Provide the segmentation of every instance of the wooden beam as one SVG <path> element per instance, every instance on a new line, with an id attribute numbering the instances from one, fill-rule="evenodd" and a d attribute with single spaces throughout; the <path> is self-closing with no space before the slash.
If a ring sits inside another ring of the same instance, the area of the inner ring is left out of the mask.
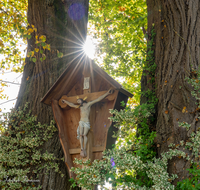
<path id="1" fill-rule="evenodd" d="M 69 149 L 69 154 L 80 154 L 81 150 L 80 148 L 77 148 L 73 149 Z M 104 151 L 104 147 L 102 146 L 100 147 L 92 147 L 92 152 L 103 152 Z"/>
<path id="2" fill-rule="evenodd" d="M 86 97 L 87 97 L 86 101 L 88 102 L 92 101 L 96 99 L 100 96 L 106 93 L 108 91 L 102 91 L 98 92 L 90 93 L 78 95 L 78 97 L 84 99 Z M 67 106 L 67 104 L 63 103 L 62 104 L 62 100 L 65 100 L 75 104 L 77 104 L 77 96 L 73 96 L 69 97 L 65 95 L 63 95 L 59 101 L 59 106 L 60 104 L 61 108 L 66 108 Z M 114 93 L 109 95 L 104 99 L 107 99 L 111 101 L 112 100 L 115 98 Z"/>
<path id="3" fill-rule="evenodd" d="M 87 89 L 83 89 L 83 92 L 84 94 L 91 93 L 91 89 L 92 91 L 91 86 L 91 77 L 90 66 L 89 62 L 85 62 L 84 68 L 82 73 L 84 77 L 84 84 L 85 82 L 85 78 L 89 78 L 89 88 Z"/>
<path id="4" fill-rule="evenodd" d="M 69 144 L 68 139 L 70 139 L 66 136 L 64 136 L 64 129 L 65 125 L 63 120 L 63 116 L 64 117 L 61 109 L 58 105 L 58 101 L 56 100 L 52 100 L 52 107 L 55 120 L 58 128 L 59 134 L 60 143 L 61 143 L 64 154 L 66 166 L 67 166 L 70 176 L 70 178 L 74 176 L 75 175 L 71 172 L 70 171 L 71 167 L 73 167 L 73 162 L 71 158 L 71 156 L 68 150 L 69 150 Z"/>
<path id="5" fill-rule="evenodd" d="M 78 148 L 74 149 L 69 149 L 69 154 L 80 154 L 81 150 L 81 148 Z"/>
<path id="6" fill-rule="evenodd" d="M 106 148 L 102 146 L 100 147 L 93 147 L 92 150 L 94 152 L 103 152 L 105 149 Z"/>

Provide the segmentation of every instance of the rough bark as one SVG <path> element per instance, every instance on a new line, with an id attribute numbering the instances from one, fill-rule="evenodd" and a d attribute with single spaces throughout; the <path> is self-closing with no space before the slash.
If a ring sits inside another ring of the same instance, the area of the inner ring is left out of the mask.
<path id="1" fill-rule="evenodd" d="M 199 112 L 194 112 L 198 105 L 195 105 L 195 100 L 191 95 L 191 86 L 185 81 L 185 77 L 192 76 L 191 73 L 192 69 L 198 69 L 200 58 L 200 51 L 199 47 L 200 37 L 200 0 L 147 0 L 148 12 L 148 32 L 149 38 L 152 28 L 152 24 L 154 24 L 156 33 L 155 42 L 155 62 L 157 65 L 155 76 L 156 95 L 159 100 L 157 106 L 157 121 L 156 126 L 157 138 L 156 140 L 158 157 L 163 152 L 168 151 L 168 145 L 172 143 L 179 144 L 180 140 L 187 140 L 188 137 L 186 129 L 179 127 L 177 122 L 187 122 L 192 125 L 192 130 L 196 130 L 197 125 L 199 125 L 198 119 L 195 119 L 199 116 Z M 175 184 L 188 176 L 186 169 L 190 167 L 190 163 L 184 159 L 174 158 L 169 161 L 168 170 L 170 174 L 177 174 L 179 178 L 172 183 Z M 148 77 L 143 76 L 142 81 L 142 89 L 144 90 L 148 87 L 152 88 L 151 84 L 147 83 Z M 186 112 L 182 113 L 183 107 L 186 107 Z M 186 153 L 191 154 L 191 151 Z"/>
<path id="2" fill-rule="evenodd" d="M 23 76 L 16 106 L 16 108 L 20 106 L 23 107 L 26 102 L 28 102 L 33 115 L 37 115 L 39 122 L 49 124 L 53 118 L 52 107 L 45 105 L 40 102 L 41 99 L 57 79 L 66 67 L 69 62 L 76 57 L 80 59 L 80 52 L 75 52 L 81 49 L 86 37 L 88 6 L 89 0 L 42 0 L 28 0 L 28 21 L 30 25 L 34 25 L 37 29 L 37 33 L 40 35 L 45 35 L 47 38 L 47 43 L 51 45 L 51 52 L 45 49 L 46 60 L 42 62 L 40 60 L 41 54 L 36 54 L 37 60 L 35 64 L 26 57 L 26 64 L 24 68 Z M 62 190 L 70 189 L 69 176 L 64 162 L 60 162 L 60 169 L 65 175 L 63 178 L 57 173 L 52 170 L 46 175 L 41 173 L 40 182 L 43 190 Z M 43 150 L 52 153 L 61 159 L 64 156 L 58 136 L 57 132 L 52 139 L 44 145 Z M 81 4 L 83 8 L 83 14 L 81 18 L 80 11 L 76 11 L 76 13 L 72 15 L 69 14 L 69 7 L 76 4 L 75 3 Z M 35 37 L 36 33 L 32 33 L 32 37 L 28 42 L 28 51 L 32 51 L 39 46 L 35 43 Z M 58 58 L 57 55 L 57 49 L 64 54 L 63 58 Z"/>

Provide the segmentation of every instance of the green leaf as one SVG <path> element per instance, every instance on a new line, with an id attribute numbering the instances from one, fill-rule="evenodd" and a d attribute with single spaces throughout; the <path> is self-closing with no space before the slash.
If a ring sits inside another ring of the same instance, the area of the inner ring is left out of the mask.
<path id="1" fill-rule="evenodd" d="M 32 61 L 35 63 L 37 59 L 34 57 L 33 56 Z"/>
<path id="2" fill-rule="evenodd" d="M 63 56 L 63 54 L 64 53 L 61 52 L 57 53 L 57 56 L 60 58 L 64 57 Z"/>
<path id="3" fill-rule="evenodd" d="M 29 53 L 28 51 L 28 55 L 31 56 L 32 54 L 31 50 Z"/>
<path id="4" fill-rule="evenodd" d="M 42 47 L 46 46 L 46 44 L 47 43 L 43 42 L 41 43 Z"/>
<path id="5" fill-rule="evenodd" d="M 27 35 L 27 37 L 29 40 L 32 36 L 31 35 Z"/>
<path id="6" fill-rule="evenodd" d="M 120 102 L 122 107 L 126 107 L 124 106 L 126 105 L 124 101 L 123 101 L 121 102 Z"/>

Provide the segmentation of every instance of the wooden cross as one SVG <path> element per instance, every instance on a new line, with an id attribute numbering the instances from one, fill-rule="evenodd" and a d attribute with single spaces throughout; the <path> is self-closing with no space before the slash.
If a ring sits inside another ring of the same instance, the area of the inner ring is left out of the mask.
<path id="1" fill-rule="evenodd" d="M 104 91 L 96 92 L 91 93 L 92 89 L 91 73 L 89 69 L 90 69 L 89 65 L 87 64 L 86 64 L 82 73 L 84 77 L 83 90 L 83 94 L 79 95 L 78 94 L 78 98 L 85 99 L 83 98 L 87 97 L 87 102 L 88 102 L 92 101 L 105 94 L 108 91 Z M 87 155 L 86 159 L 91 159 L 89 160 L 93 161 L 93 156 L 92 158 L 93 152 L 101 152 L 106 148 L 104 147 L 93 147 L 93 127 L 95 126 L 91 126 L 91 128 L 88 133 L 87 138 L 88 136 L 87 149 Z M 60 107 L 64 109 L 71 109 L 71 107 L 61 101 L 64 100 L 65 100 L 74 104 L 77 104 L 77 96 L 70 96 L 64 95 L 60 98 L 59 103 Z M 81 151 L 80 147 L 75 149 L 69 149 L 69 154 L 75 154 L 79 154 Z M 90 116 L 90 121 L 91 125 L 93 122 L 94 124 L 95 116 L 94 110 L 93 112 L 91 107 Z M 115 100 L 116 94 L 114 93 L 106 97 L 109 101 Z M 65 154 L 68 154 L 65 150 Z M 66 156 L 69 158 L 70 156 L 71 155 Z M 77 141 L 79 141 L 78 138 Z M 69 164 L 69 159 L 68 162 Z"/>

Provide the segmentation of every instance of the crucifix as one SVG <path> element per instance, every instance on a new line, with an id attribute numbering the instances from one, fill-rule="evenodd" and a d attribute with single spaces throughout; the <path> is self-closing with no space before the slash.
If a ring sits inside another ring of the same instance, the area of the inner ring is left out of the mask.
<path id="1" fill-rule="evenodd" d="M 87 136 L 88 132 L 90 129 L 90 123 L 89 118 L 91 107 L 94 104 L 100 101 L 110 94 L 114 93 L 112 89 L 109 89 L 106 93 L 100 96 L 96 99 L 92 101 L 88 102 L 85 101 L 86 98 L 83 99 L 79 98 L 77 100 L 78 105 L 72 103 L 68 101 L 63 99 L 62 102 L 70 106 L 71 107 L 75 108 L 79 108 L 80 110 L 80 118 L 79 125 L 77 129 L 77 139 L 80 139 L 81 149 L 81 154 L 80 152 L 81 157 L 86 157 L 87 155 L 86 151 L 87 139 L 88 139 Z M 84 144 L 83 146 L 83 142 L 84 140 Z M 84 86 L 85 88 L 85 85 Z"/>
<path id="2" fill-rule="evenodd" d="M 63 96 L 61 99 L 62 104 L 61 106 L 62 108 L 63 104 L 68 105 L 68 106 L 73 108 L 80 109 L 80 119 L 79 124 L 77 130 L 77 139 L 81 140 L 80 141 L 81 149 L 80 156 L 84 158 L 87 157 L 87 144 L 88 138 L 87 136 L 90 129 L 90 120 L 89 118 L 90 114 L 91 106 L 96 103 L 99 102 L 109 95 L 112 94 L 113 94 L 114 91 L 111 87 L 108 91 L 103 94 L 101 93 L 95 93 L 95 99 L 94 99 L 90 101 L 86 101 L 86 100 L 88 97 L 86 96 L 82 99 L 77 96 L 77 102 L 78 104 L 73 103 L 72 101 L 68 100 L 70 97 Z M 83 91 L 85 95 L 87 92 L 91 92 L 91 87 L 90 76 L 87 66 L 85 66 L 84 69 L 83 74 L 84 76 Z M 92 93 L 88 94 L 86 95 L 89 95 L 91 98 Z"/>

